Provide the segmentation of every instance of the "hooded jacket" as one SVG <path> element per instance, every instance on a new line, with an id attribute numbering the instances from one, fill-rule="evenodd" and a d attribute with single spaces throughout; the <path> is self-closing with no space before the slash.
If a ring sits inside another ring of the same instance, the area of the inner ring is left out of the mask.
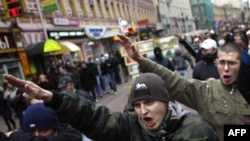
<path id="1" fill-rule="evenodd" d="M 172 64 L 172 63 L 168 58 L 163 56 L 162 53 L 162 51 L 160 47 L 155 47 L 154 50 L 154 57 L 150 59 L 158 63 L 159 64 L 163 65 L 164 66 L 173 71 L 175 70 L 173 65 Z"/>
<path id="2" fill-rule="evenodd" d="M 171 113 L 165 118 L 162 124 L 162 130 L 158 132 L 154 133 L 148 131 L 140 121 L 136 113 L 132 111 L 124 113 L 118 112 L 112 112 L 106 107 L 101 105 L 95 104 L 89 101 L 82 97 L 77 97 L 74 95 L 60 94 L 56 92 L 53 92 L 53 96 L 51 102 L 46 104 L 55 110 L 60 120 L 64 122 L 68 122 L 74 127 L 82 131 L 86 135 L 96 141 L 113 141 L 117 140 L 122 141 L 163 141 L 167 140 L 171 141 L 184 140 L 207 140 L 212 141 L 216 140 L 216 134 L 212 126 L 201 117 L 196 114 L 192 114 L 181 110 L 173 104 L 170 109 Z"/>

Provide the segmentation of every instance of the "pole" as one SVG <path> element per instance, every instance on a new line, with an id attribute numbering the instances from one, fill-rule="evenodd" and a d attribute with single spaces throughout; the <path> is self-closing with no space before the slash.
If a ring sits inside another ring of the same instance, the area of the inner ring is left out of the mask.
<path id="1" fill-rule="evenodd" d="M 41 23 L 44 35 L 46 41 L 48 39 L 47 32 L 45 25 L 45 24 L 42 11 L 41 8 L 40 0 L 36 0 L 36 4 L 38 9 L 39 16 Z"/>

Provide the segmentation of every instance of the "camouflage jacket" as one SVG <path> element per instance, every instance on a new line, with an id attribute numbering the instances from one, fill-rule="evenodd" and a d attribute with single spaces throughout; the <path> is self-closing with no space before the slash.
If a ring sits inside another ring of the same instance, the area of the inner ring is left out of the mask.
<path id="1" fill-rule="evenodd" d="M 228 124 L 233 125 L 240 124 L 238 125 L 246 124 L 250 124 L 250 110 L 250 106 L 243 97 L 235 84 L 231 86 L 227 86 L 223 85 L 219 79 L 213 79 L 213 78 L 203 81 L 192 79 L 187 80 L 182 77 L 175 72 L 173 72 L 164 67 L 161 66 L 149 60 L 142 66 L 139 68 L 144 72 L 152 72 L 159 75 L 165 82 L 170 95 L 174 99 L 196 110 L 200 114 L 206 118 L 215 128 L 218 134 L 220 140 L 223 141 L 224 135 L 224 125 Z"/>
<path id="2" fill-rule="evenodd" d="M 135 112 L 128 112 L 124 113 L 120 112 L 112 112 L 104 106 L 96 104 L 88 100 L 83 97 L 77 97 L 76 95 L 60 94 L 53 92 L 53 97 L 51 102 L 45 104 L 51 107 L 56 111 L 58 116 L 61 121 L 69 123 L 74 127 L 78 129 L 90 138 L 96 141 L 159 141 L 163 141 L 194 140 L 201 141 L 206 140 L 212 141 L 216 140 L 216 133 L 212 126 L 207 122 L 200 116 L 196 114 L 189 113 L 177 106 L 173 105 L 171 109 L 171 114 L 165 119 L 163 123 L 162 130 L 156 133 L 149 132 L 144 129 L 141 125 Z"/>

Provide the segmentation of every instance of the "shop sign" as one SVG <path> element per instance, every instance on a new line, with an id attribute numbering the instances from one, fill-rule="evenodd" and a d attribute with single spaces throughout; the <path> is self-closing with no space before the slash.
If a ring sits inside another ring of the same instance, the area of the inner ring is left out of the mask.
<path id="1" fill-rule="evenodd" d="M 93 36 L 94 37 L 100 37 L 100 36 L 103 31 L 103 29 L 101 28 L 90 28 L 89 31 Z"/>
<path id="2" fill-rule="evenodd" d="M 8 33 L 4 34 L 5 33 L 1 33 L 0 38 L 0 50 L 4 50 L 12 48 L 15 48 L 16 47 L 14 38 L 13 38 L 12 34 Z"/>
<path id="3" fill-rule="evenodd" d="M 54 25 L 58 25 L 65 26 L 63 25 L 69 26 L 67 25 L 74 26 L 79 26 L 80 24 L 80 20 L 79 19 L 75 19 L 61 18 L 53 18 L 53 23 Z"/>
<path id="4" fill-rule="evenodd" d="M 82 38 L 86 37 L 85 32 L 80 30 L 76 31 L 47 31 L 48 35 L 48 37 L 56 40 L 61 39 L 84 39 Z"/>
<path id="5" fill-rule="evenodd" d="M 138 20 L 138 24 L 141 26 L 149 24 L 149 20 L 147 19 L 143 19 L 139 21 Z"/>

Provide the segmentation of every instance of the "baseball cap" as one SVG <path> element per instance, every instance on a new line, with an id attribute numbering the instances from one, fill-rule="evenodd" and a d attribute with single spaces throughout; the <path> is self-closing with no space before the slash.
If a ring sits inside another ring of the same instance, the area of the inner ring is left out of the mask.
<path id="1" fill-rule="evenodd" d="M 168 104 L 169 100 L 169 97 L 168 92 L 166 88 L 166 83 L 157 75 L 153 73 L 144 73 L 137 77 L 134 83 L 133 84 L 130 95 L 130 98 L 129 98 L 133 106 L 134 101 L 135 102 L 141 100 L 158 100 Z"/>
<path id="2" fill-rule="evenodd" d="M 69 82 L 73 82 L 72 78 L 69 76 L 64 76 L 60 78 L 58 86 L 59 89 L 62 88 L 66 87 Z"/>
<path id="3" fill-rule="evenodd" d="M 201 46 L 201 48 L 207 49 L 216 48 L 217 48 L 217 44 L 215 40 L 211 39 L 208 39 L 204 40 Z"/>
<path id="4" fill-rule="evenodd" d="M 249 29 L 246 33 L 246 35 L 250 35 L 250 31 Z"/>
<path id="5" fill-rule="evenodd" d="M 199 37 L 196 37 L 194 40 L 194 42 L 198 42 L 199 41 Z"/>

